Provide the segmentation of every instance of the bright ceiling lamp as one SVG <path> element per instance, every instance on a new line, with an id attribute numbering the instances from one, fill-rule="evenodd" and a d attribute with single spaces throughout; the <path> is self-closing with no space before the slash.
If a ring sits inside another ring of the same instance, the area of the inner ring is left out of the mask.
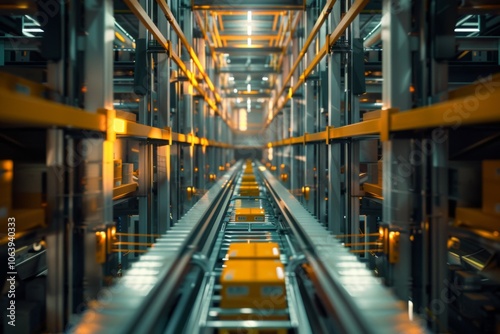
<path id="1" fill-rule="evenodd" d="M 263 81 L 268 81 L 268 77 L 265 76 L 263 77 L 262 78 Z"/>
<path id="2" fill-rule="evenodd" d="M 251 84 L 247 84 L 247 92 L 250 93 L 251 91 Z"/>
<path id="3" fill-rule="evenodd" d="M 247 41 L 248 46 L 251 46 L 251 38 L 248 38 Z"/>
<path id="4" fill-rule="evenodd" d="M 249 11 L 248 10 L 247 17 L 248 22 L 251 22 L 252 20 L 252 13 L 253 12 Z"/>
<path id="5" fill-rule="evenodd" d="M 251 25 L 248 25 L 247 28 L 247 35 L 250 36 L 252 35 L 252 29 Z"/>
<path id="6" fill-rule="evenodd" d="M 455 28 L 454 31 L 457 32 L 480 32 L 480 29 L 478 28 Z"/>

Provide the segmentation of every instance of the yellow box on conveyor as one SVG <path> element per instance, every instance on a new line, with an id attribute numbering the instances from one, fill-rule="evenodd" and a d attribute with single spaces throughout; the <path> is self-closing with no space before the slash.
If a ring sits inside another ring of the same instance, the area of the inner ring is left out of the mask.
<path id="1" fill-rule="evenodd" d="M 259 196 L 260 192 L 259 187 L 257 186 L 240 186 L 239 190 L 240 196 Z"/>
<path id="2" fill-rule="evenodd" d="M 254 221 L 263 222 L 265 219 L 265 210 L 260 208 L 237 208 L 239 209 L 235 209 L 235 221 L 238 222 L 256 222 Z"/>
<path id="3" fill-rule="evenodd" d="M 220 308 L 243 308 L 266 309 L 270 310 L 286 308 L 286 294 L 283 264 L 279 261 L 275 260 L 228 260 L 223 270 L 220 281 L 221 281 L 222 289 Z"/>
<path id="4" fill-rule="evenodd" d="M 256 179 L 254 174 L 244 174 L 242 177 L 242 182 L 256 182 Z"/>
<path id="5" fill-rule="evenodd" d="M 227 256 L 226 256 L 228 260 L 237 259 L 274 259 L 278 260 L 280 256 L 280 253 L 278 244 L 274 242 L 257 242 L 245 243 L 239 242 L 241 243 L 231 243 L 228 250 Z"/>
<path id="6" fill-rule="evenodd" d="M 255 181 L 243 181 L 239 184 L 242 186 L 252 186 L 257 187 L 260 185 Z"/>

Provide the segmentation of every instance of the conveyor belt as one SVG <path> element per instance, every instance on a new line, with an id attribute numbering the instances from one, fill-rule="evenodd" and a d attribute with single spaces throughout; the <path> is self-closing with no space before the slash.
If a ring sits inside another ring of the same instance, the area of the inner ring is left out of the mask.
<path id="1" fill-rule="evenodd" d="M 230 244 L 234 242 L 277 242 L 280 247 L 280 260 L 286 266 L 288 261 L 289 253 L 287 242 L 278 231 L 278 224 L 274 214 L 274 210 L 268 198 L 266 189 L 260 186 L 260 196 L 234 196 L 229 207 L 227 216 L 219 236 L 219 241 L 215 248 L 214 253 L 217 260 L 202 286 L 206 287 L 200 293 L 196 304 L 202 305 L 192 315 L 186 333 L 192 333 L 205 332 L 211 329 L 226 329 L 241 333 L 242 329 L 266 330 L 266 334 L 271 330 L 293 330 L 302 333 L 311 333 L 307 319 L 300 298 L 294 276 L 287 273 L 285 280 L 287 300 L 287 309 L 262 310 L 257 308 L 251 309 L 225 309 L 217 306 L 221 299 L 220 292 L 222 287 L 219 282 L 222 271 L 223 259 L 226 255 Z M 234 222 L 236 208 L 264 208 L 266 213 L 264 222 Z M 231 316 L 244 318 L 250 316 L 252 320 L 220 320 L 225 316 Z M 264 314 L 267 317 L 286 317 L 288 320 L 261 320 Z M 236 185 L 235 193 L 238 193 L 242 178 Z"/>
<path id="2" fill-rule="evenodd" d="M 173 228 L 157 240 L 156 244 L 131 267 L 117 284 L 106 292 L 82 318 L 75 331 L 79 333 L 224 333 L 265 333 L 313 333 L 311 326 L 321 316 L 305 306 L 317 307 L 317 303 L 304 293 L 304 286 L 312 286 L 314 298 L 320 298 L 325 319 L 334 323 L 326 326 L 336 332 L 357 333 L 419 333 L 425 331 L 415 322 L 411 322 L 400 302 L 345 248 L 267 171 L 257 174 L 259 196 L 240 196 L 241 168 L 240 162 L 217 182 Z M 280 260 L 285 266 L 286 309 L 265 310 L 266 316 L 273 315 L 279 318 L 262 317 L 262 308 L 224 308 L 220 306 L 222 285 L 220 279 L 229 245 L 234 242 L 249 242 L 276 242 L 280 249 Z M 236 208 L 264 208 L 266 217 L 259 222 L 234 221 Z M 298 275 L 306 261 L 314 273 L 314 279 L 305 285 L 303 280 L 309 278 Z"/>
<path id="3" fill-rule="evenodd" d="M 397 300 L 395 296 L 352 254 L 307 211 L 270 172 L 264 170 L 262 174 L 269 189 L 272 189 L 272 193 L 298 239 L 302 251 L 311 265 L 320 283 L 324 298 L 322 299 L 323 303 L 329 307 L 331 314 L 335 315 L 342 331 L 346 333 L 419 333 L 424 331 L 417 322 L 413 322 L 408 319 L 407 313 L 401 301 Z"/>
<path id="4" fill-rule="evenodd" d="M 164 313 L 167 304 L 173 300 L 173 295 L 177 287 L 184 271 L 195 253 L 197 243 L 200 238 L 200 230 L 207 227 L 208 216 L 213 213 L 214 203 L 221 200 L 230 190 L 229 186 L 241 164 L 238 163 L 216 183 L 211 188 L 178 222 L 174 227 L 156 241 L 153 248 L 141 257 L 140 261 L 134 264 L 118 282 L 114 287 L 102 291 L 101 298 L 83 316 L 79 323 L 73 330 L 77 333 L 152 333 L 159 332 L 159 323 L 168 319 L 155 319 Z"/>

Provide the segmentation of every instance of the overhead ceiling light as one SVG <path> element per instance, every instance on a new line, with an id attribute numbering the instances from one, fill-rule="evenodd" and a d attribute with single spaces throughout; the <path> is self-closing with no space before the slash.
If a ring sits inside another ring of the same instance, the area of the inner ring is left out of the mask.
<path id="1" fill-rule="evenodd" d="M 265 76 L 263 77 L 262 78 L 263 81 L 268 81 L 268 77 Z"/>
<path id="2" fill-rule="evenodd" d="M 38 28 L 23 28 L 23 32 L 45 32 L 42 29 Z"/>
<path id="3" fill-rule="evenodd" d="M 248 10 L 247 17 L 248 22 L 251 22 L 252 20 L 252 13 L 253 12 L 249 11 Z"/>
<path id="4" fill-rule="evenodd" d="M 249 92 L 250 94 L 251 90 L 251 84 L 247 84 L 247 92 Z"/>
<path id="5" fill-rule="evenodd" d="M 232 91 L 235 93 L 238 93 L 238 90 L 236 88 Z"/>
<path id="6" fill-rule="evenodd" d="M 235 78 L 232 76 L 230 76 L 229 79 L 229 81 L 234 81 Z"/>
<path id="7" fill-rule="evenodd" d="M 241 98 L 237 98 L 237 103 L 241 103 L 242 101 L 242 99 Z"/>
<path id="8" fill-rule="evenodd" d="M 251 46 L 251 38 L 248 38 L 247 42 L 248 46 Z"/>
<path id="9" fill-rule="evenodd" d="M 251 25 L 248 25 L 247 28 L 247 35 L 250 36 L 252 35 L 252 29 Z"/>
<path id="10" fill-rule="evenodd" d="M 480 32 L 480 29 L 478 28 L 455 28 L 454 31 L 457 32 Z"/>

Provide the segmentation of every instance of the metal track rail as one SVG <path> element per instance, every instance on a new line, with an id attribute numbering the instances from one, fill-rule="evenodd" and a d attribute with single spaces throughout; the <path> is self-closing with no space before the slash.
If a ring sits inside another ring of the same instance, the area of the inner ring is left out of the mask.
<path id="1" fill-rule="evenodd" d="M 308 212 L 268 170 L 262 172 L 262 176 L 269 192 L 279 207 L 297 242 L 299 249 L 311 266 L 317 278 L 315 287 L 330 317 L 334 319 L 340 332 L 347 333 L 426 333 L 425 329 L 416 321 L 410 321 L 402 302 L 397 299 L 361 262 L 344 247 Z"/>
<path id="2" fill-rule="evenodd" d="M 272 305 L 265 308 L 244 308 L 226 309 L 219 307 L 221 296 L 222 287 L 219 282 L 222 272 L 223 261 L 231 243 L 236 242 L 267 242 L 271 241 L 278 243 L 281 255 L 280 259 L 287 269 L 289 255 L 292 254 L 288 238 L 280 233 L 280 229 L 275 216 L 273 206 L 259 177 L 256 181 L 261 184 L 260 188 L 261 196 L 233 196 L 212 253 L 210 257 L 211 271 L 206 273 L 201 289 L 195 302 L 195 306 L 187 325 L 183 333 L 211 333 L 215 330 L 227 330 L 231 332 L 245 332 L 253 330 L 265 332 L 275 330 L 291 330 L 295 332 L 307 334 L 311 332 L 309 324 L 296 281 L 295 274 L 291 271 L 286 270 L 285 281 L 287 304 L 287 309 L 273 309 Z M 235 209 L 240 207 L 249 208 L 264 208 L 266 213 L 265 220 L 261 222 L 233 222 Z M 236 193 L 240 183 L 236 183 Z M 269 320 L 283 318 L 287 320 Z"/>

